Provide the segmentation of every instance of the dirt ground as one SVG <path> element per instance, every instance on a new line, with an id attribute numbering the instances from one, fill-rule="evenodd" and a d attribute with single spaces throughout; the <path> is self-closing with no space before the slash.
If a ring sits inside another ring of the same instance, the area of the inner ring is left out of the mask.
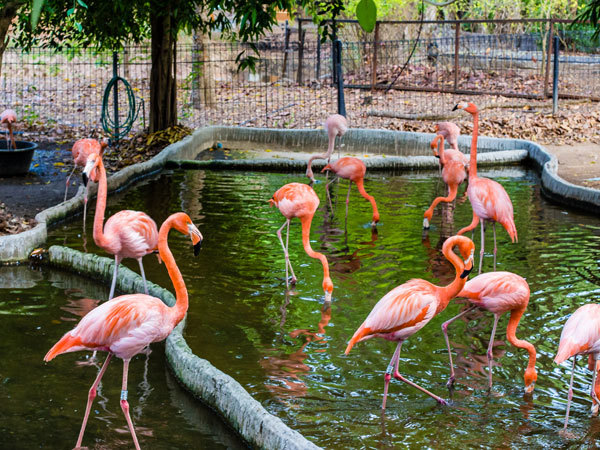
<path id="1" fill-rule="evenodd" d="M 581 143 L 576 145 L 546 145 L 545 147 L 557 157 L 559 162 L 559 175 L 563 178 L 571 183 L 593 188 L 600 189 L 600 144 Z"/>

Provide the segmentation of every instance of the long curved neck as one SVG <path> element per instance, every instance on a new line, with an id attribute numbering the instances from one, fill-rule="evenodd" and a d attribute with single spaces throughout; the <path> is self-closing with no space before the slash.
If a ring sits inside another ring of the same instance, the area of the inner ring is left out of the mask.
<path id="1" fill-rule="evenodd" d="M 445 164 L 444 143 L 444 136 L 440 134 L 436 135 L 436 139 L 438 139 L 438 153 L 440 160 L 441 164 Z"/>
<path id="2" fill-rule="evenodd" d="M 186 313 L 189 305 L 187 289 L 180 271 L 168 246 L 168 236 L 169 232 L 173 226 L 173 219 L 168 219 L 159 231 L 158 244 L 159 254 L 167 269 L 170 278 L 174 286 L 176 297 L 176 302 L 173 308 L 169 309 L 172 321 L 174 326 L 182 320 Z"/>
<path id="3" fill-rule="evenodd" d="M 365 190 L 364 187 L 364 183 L 362 179 L 360 179 L 355 181 L 355 183 L 360 194 L 367 200 L 371 203 L 373 211 L 373 222 L 378 222 L 380 217 L 379 216 L 377 205 L 375 200 L 373 196 L 369 195 Z"/>
<path id="4" fill-rule="evenodd" d="M 329 139 L 329 143 L 327 152 L 325 153 L 314 155 L 310 157 L 308 162 L 307 169 L 307 174 L 312 174 L 312 162 L 317 159 L 329 159 L 334 150 L 335 140 L 336 134 L 331 132 L 328 133 Z"/>
<path id="5" fill-rule="evenodd" d="M 473 116 L 473 132 L 471 144 L 470 156 L 469 175 L 469 179 L 475 179 L 477 176 L 477 151 L 478 129 L 478 110 L 472 114 Z"/>
<path id="6" fill-rule="evenodd" d="M 96 207 L 93 226 L 93 236 L 94 240 L 98 246 L 105 249 L 110 246 L 110 242 L 104 234 L 103 229 L 103 225 L 106 206 L 107 194 L 107 178 L 105 169 L 102 160 L 100 159 L 97 169 L 99 174 L 99 178 L 97 196 Z"/>
<path id="7" fill-rule="evenodd" d="M 310 241 L 310 230 L 312 218 L 311 216 L 301 216 L 300 219 L 302 227 L 302 240 L 305 251 L 310 257 L 320 260 L 323 267 L 323 286 L 325 290 L 330 292 L 333 288 L 329 273 L 329 267 L 328 262 L 325 255 L 315 251 L 311 248 Z M 328 286 L 331 286 L 331 289 L 328 289 Z"/>
<path id="8" fill-rule="evenodd" d="M 436 314 L 446 308 L 451 299 L 457 296 L 458 294 L 463 288 L 467 280 L 467 277 L 461 278 L 460 276 L 464 270 L 464 262 L 452 251 L 452 246 L 448 246 L 444 251 L 444 255 L 451 263 L 454 266 L 456 274 L 455 278 L 452 283 L 444 287 L 439 287 L 440 291 L 438 297 L 440 302 L 437 309 Z"/>
<path id="9" fill-rule="evenodd" d="M 516 338 L 516 329 L 525 310 L 525 308 L 522 309 L 512 310 L 510 316 L 507 328 L 507 338 L 510 343 L 516 347 L 524 349 L 529 353 L 529 359 L 528 368 L 531 369 L 535 368 L 536 356 L 536 351 L 534 346 L 530 343 L 526 341 Z"/>

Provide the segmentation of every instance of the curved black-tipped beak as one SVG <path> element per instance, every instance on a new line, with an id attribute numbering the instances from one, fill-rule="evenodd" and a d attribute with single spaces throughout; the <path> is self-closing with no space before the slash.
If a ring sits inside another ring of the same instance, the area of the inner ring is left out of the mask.
<path id="1" fill-rule="evenodd" d="M 437 157 L 439 159 L 440 158 L 439 154 L 435 155 L 434 155 L 436 159 Z"/>
<path id="2" fill-rule="evenodd" d="M 460 276 L 461 280 L 462 279 L 466 278 L 470 274 L 473 269 L 473 265 L 470 265 L 472 266 L 468 269 L 465 268 Z"/>
<path id="3" fill-rule="evenodd" d="M 89 179 L 87 175 L 85 174 L 87 173 L 83 173 L 82 176 L 83 183 L 86 188 L 89 180 Z"/>
<path id="4" fill-rule="evenodd" d="M 198 243 L 193 246 L 194 250 L 194 256 L 198 256 L 199 253 L 201 248 L 202 241 L 199 241 Z"/>
<path id="5" fill-rule="evenodd" d="M 457 106 L 456 104 L 452 110 L 453 111 L 457 110 L 458 108 L 458 103 Z"/>

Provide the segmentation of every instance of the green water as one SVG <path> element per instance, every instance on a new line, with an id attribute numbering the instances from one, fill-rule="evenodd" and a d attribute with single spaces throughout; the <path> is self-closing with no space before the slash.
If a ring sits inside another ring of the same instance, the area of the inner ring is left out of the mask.
<path id="1" fill-rule="evenodd" d="M 83 278 L 46 268 L 42 271 L 22 266 L 18 267 L 0 267 L 0 312 L 2 319 L 0 373 L 0 419 L 1 449 L 30 449 L 35 448 L 66 449 L 75 447 L 87 399 L 87 393 L 98 372 L 98 366 L 90 365 L 88 352 L 77 352 L 59 356 L 47 364 L 42 359 L 52 345 L 95 305 L 104 292 L 103 287 Z M 131 414 L 141 447 L 156 449 L 190 449 L 190 442 L 198 443 L 197 448 L 243 448 L 238 438 L 217 419 L 212 412 L 203 407 L 182 389 L 167 369 L 163 344 L 154 344 L 149 356 L 139 355 L 132 359 L 129 371 L 129 400 Z M 109 364 L 91 412 L 83 444 L 89 448 L 133 448 L 133 442 L 119 404 L 122 372 L 122 361 L 117 359 Z"/>
<path id="2" fill-rule="evenodd" d="M 131 190 L 111 196 L 106 216 L 126 208 L 146 211 L 160 224 L 171 212 L 187 211 L 204 235 L 202 252 L 194 259 L 189 240 L 173 232 L 170 243 L 189 289 L 191 299 L 186 338 L 193 351 L 236 379 L 271 412 L 324 448 L 465 447 L 559 447 L 573 445 L 595 445 L 600 429 L 600 420 L 589 417 L 591 373 L 581 363 L 575 375 L 575 397 L 571 414 L 570 439 L 559 435 L 565 412 L 569 369 L 552 363 L 564 321 L 577 307 L 595 300 L 600 288 L 578 273 L 587 266 L 598 274 L 600 257 L 600 220 L 551 204 L 541 197 L 537 175 L 524 168 L 512 167 L 480 173 L 502 183 L 513 200 L 519 244 L 511 244 L 505 230 L 498 228 L 498 270 L 508 270 L 526 277 L 533 295 L 516 335 L 533 343 L 538 350 L 538 382 L 532 397 L 523 395 L 523 373 L 528 354 L 505 343 L 506 316 L 501 319 L 494 347 L 494 389 L 487 394 L 486 350 L 492 327 L 492 315 L 478 311 L 470 316 L 471 322 L 458 321 L 450 326 L 451 343 L 456 350 L 457 380 L 451 407 L 441 407 L 415 389 L 392 380 L 385 417 L 380 414 L 384 372 L 396 345 L 378 338 L 357 344 L 348 356 L 343 355 L 348 340 L 378 300 L 393 287 L 415 277 L 446 285 L 454 276 L 452 267 L 439 253 L 444 238 L 471 222 L 472 213 L 468 201 L 459 202 L 455 209 L 437 208 L 427 240 L 422 237 L 422 216 L 432 199 L 445 189 L 435 173 L 369 174 L 365 189 L 377 198 L 381 219 L 376 236 L 370 231 L 371 206 L 352 188 L 347 233 L 343 222 L 347 182 L 332 187 L 334 214 L 327 210 L 323 183 L 315 186 L 322 203 L 313 220 L 311 239 L 313 248 L 328 255 L 334 286 L 332 310 L 322 311 L 321 266 L 302 251 L 299 222 L 291 225 L 290 255 L 299 283 L 286 295 L 283 254 L 275 233 L 285 220 L 276 208 L 270 208 L 267 201 L 284 183 L 303 180 L 301 174 L 283 174 L 195 171 L 164 172 Z M 454 303 L 404 344 L 399 372 L 442 397 L 450 397 L 445 384 L 450 372 L 440 324 L 463 309 L 462 304 Z M 80 219 L 52 231 L 48 242 L 83 249 Z M 171 289 L 166 272 L 152 256 L 144 259 L 149 279 Z M 483 269 L 493 270 L 491 229 Z M 91 213 L 89 215 L 86 250 L 102 254 L 91 241 Z M 136 260 L 126 264 L 137 272 Z M 479 229 L 474 240 L 479 251 Z M 72 424 L 75 437 L 77 421 Z"/>

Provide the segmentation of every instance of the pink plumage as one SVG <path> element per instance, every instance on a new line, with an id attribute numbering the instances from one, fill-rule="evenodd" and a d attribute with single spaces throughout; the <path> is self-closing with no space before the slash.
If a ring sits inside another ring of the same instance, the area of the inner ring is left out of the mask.
<path id="1" fill-rule="evenodd" d="M 13 124 L 17 121 L 17 117 L 15 111 L 11 109 L 5 109 L 0 115 L 0 123 L 6 124 L 9 131 L 9 137 L 12 144 L 13 149 L 17 148 L 13 133 Z"/>
<path id="2" fill-rule="evenodd" d="M 312 156 L 309 160 L 307 168 L 306 175 L 313 182 L 315 181 L 312 169 L 312 162 L 317 159 L 327 159 L 328 164 L 334 150 L 336 137 L 341 137 L 348 131 L 348 123 L 346 118 L 339 114 L 333 114 L 326 119 L 324 127 L 328 135 L 328 148 L 325 153 Z"/>

